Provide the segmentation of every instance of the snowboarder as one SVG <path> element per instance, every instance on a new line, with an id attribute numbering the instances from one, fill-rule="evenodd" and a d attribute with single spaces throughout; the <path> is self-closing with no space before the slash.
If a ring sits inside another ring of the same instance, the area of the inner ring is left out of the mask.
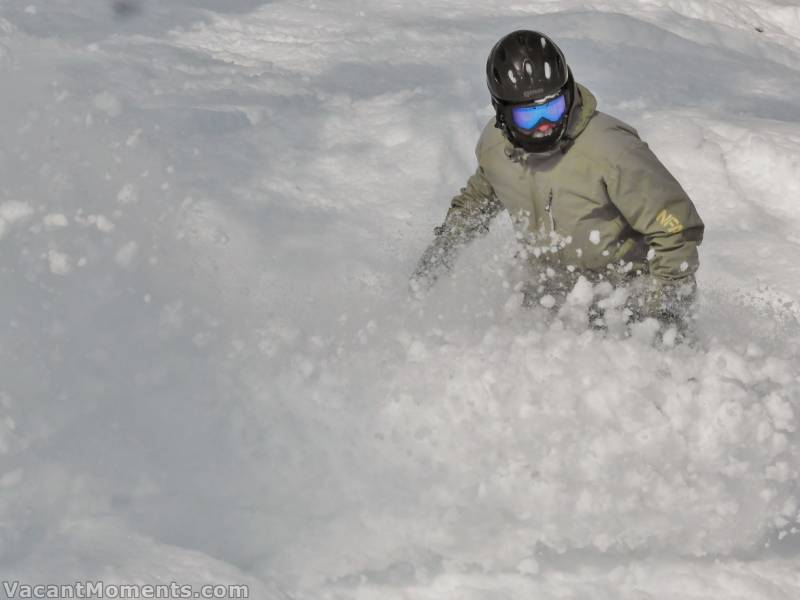
<path id="1" fill-rule="evenodd" d="M 597 100 L 587 88 L 575 82 L 561 50 L 549 37 L 535 31 L 519 30 L 502 37 L 491 50 L 486 67 L 487 81 L 495 114 L 483 130 L 476 148 L 478 167 L 458 196 L 453 198 L 443 224 L 435 229 L 436 238 L 424 253 L 411 279 L 411 289 L 417 293 L 429 288 L 441 274 L 451 270 L 459 249 L 487 230 L 489 222 L 504 208 L 527 246 L 525 252 L 532 271 L 525 295 L 530 304 L 545 294 L 564 297 L 581 275 L 594 284 L 605 280 L 616 286 L 638 281 L 643 291 L 629 303 L 632 319 L 652 318 L 685 327 L 685 316 L 695 297 L 695 275 L 704 225 L 687 194 L 630 125 L 596 110 Z"/>

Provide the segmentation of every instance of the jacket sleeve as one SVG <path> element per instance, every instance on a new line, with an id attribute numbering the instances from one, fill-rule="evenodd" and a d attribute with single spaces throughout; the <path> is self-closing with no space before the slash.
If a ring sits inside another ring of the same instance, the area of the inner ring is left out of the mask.
<path id="1" fill-rule="evenodd" d="M 441 274 L 451 269 L 460 248 L 478 236 L 487 232 L 489 223 L 498 213 L 502 207 L 491 185 L 485 175 L 483 168 L 479 166 L 467 182 L 466 186 L 451 200 L 449 209 L 442 225 L 434 229 L 435 238 L 422 255 L 413 276 L 415 280 L 426 279 L 431 283 Z"/>
<path id="2" fill-rule="evenodd" d="M 642 234 L 650 249 L 648 256 L 651 274 L 656 280 L 667 283 L 680 281 L 693 276 L 699 265 L 697 248 L 703 240 L 704 225 L 692 201 L 677 181 L 643 141 L 636 139 L 620 155 L 610 168 L 610 175 L 606 181 L 609 198 L 634 230 Z"/>
<path id="3" fill-rule="evenodd" d="M 469 238 L 462 241 L 469 241 L 479 234 L 488 232 L 488 224 L 497 214 L 501 207 L 492 187 L 485 175 L 483 169 L 480 165 L 468 180 L 467 184 L 451 201 L 450 206 L 443 225 L 438 229 L 450 230 L 451 233 L 463 238 Z"/>

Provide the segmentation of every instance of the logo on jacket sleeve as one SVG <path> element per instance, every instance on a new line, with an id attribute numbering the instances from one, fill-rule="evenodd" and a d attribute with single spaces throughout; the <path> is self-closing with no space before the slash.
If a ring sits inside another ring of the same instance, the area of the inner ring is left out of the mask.
<path id="1" fill-rule="evenodd" d="M 675 234 L 680 233 L 683 229 L 683 225 L 679 219 L 664 209 L 656 217 L 657 223 L 663 227 L 668 233 Z"/>

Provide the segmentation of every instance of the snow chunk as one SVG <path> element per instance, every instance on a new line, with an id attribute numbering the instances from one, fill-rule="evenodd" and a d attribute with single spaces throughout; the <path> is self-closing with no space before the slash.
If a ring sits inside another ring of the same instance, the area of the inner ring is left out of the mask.
<path id="1" fill-rule="evenodd" d="M 64 214 L 58 213 L 48 213 L 43 217 L 42 222 L 46 230 L 51 230 L 59 228 L 67 227 L 69 223 L 67 218 Z"/>
<path id="2" fill-rule="evenodd" d="M 555 306 L 556 302 L 555 298 L 551 295 L 548 294 L 541 297 L 539 301 L 540 305 L 546 308 L 551 308 Z"/>
<path id="3" fill-rule="evenodd" d="M 777 394 L 773 393 L 766 400 L 765 404 L 771 418 L 772 418 L 775 429 L 791 432 L 794 432 L 796 429 L 794 413 L 791 404 Z"/>
<path id="4" fill-rule="evenodd" d="M 123 111 L 122 104 L 118 98 L 109 92 L 103 92 L 94 97 L 93 105 L 96 109 L 106 113 L 109 117 L 114 118 L 122 114 Z"/>
<path id="5" fill-rule="evenodd" d="M 650 345 L 653 341 L 660 327 L 659 322 L 653 318 L 648 318 L 640 322 L 632 324 L 630 328 L 632 338 L 637 340 L 646 345 Z"/>
<path id="6" fill-rule="evenodd" d="M 98 230 L 102 232 L 107 233 L 115 229 L 115 224 L 103 215 L 96 215 L 94 222 Z"/>
<path id="7" fill-rule="evenodd" d="M 58 275 L 66 275 L 72 270 L 70 257 L 66 254 L 52 249 L 50 249 L 47 256 L 51 273 Z"/>
<path id="8" fill-rule="evenodd" d="M 29 203 L 21 201 L 8 201 L 0 204 L 0 216 L 7 224 L 12 224 L 30 217 L 34 212 L 33 208 Z"/>
<path id="9" fill-rule="evenodd" d="M 139 245 L 134 241 L 130 241 L 118 249 L 115 255 L 115 262 L 120 266 L 126 268 L 130 268 L 133 266 L 139 251 Z"/>
<path id="10" fill-rule="evenodd" d="M 591 303 L 594 297 L 594 290 L 592 284 L 585 277 L 581 276 L 578 280 L 573 288 L 567 296 L 567 304 L 575 306 L 588 307 Z"/>
<path id="11" fill-rule="evenodd" d="M 676 343 L 678 333 L 676 327 L 670 327 L 662 334 L 662 344 L 666 347 L 674 347 Z"/>
<path id="12" fill-rule="evenodd" d="M 597 245 L 600 243 L 600 231 L 595 229 L 590 232 L 589 239 L 592 244 Z"/>
<path id="13" fill-rule="evenodd" d="M 533 558 L 526 558 L 520 562 L 517 566 L 517 571 L 525 575 L 536 575 L 539 571 L 539 565 L 537 561 Z"/>
<path id="14" fill-rule="evenodd" d="M 117 195 L 117 201 L 122 204 L 133 204 L 138 202 L 139 200 L 138 194 L 135 187 L 129 183 L 123 186 L 120 190 Z"/>
<path id="15" fill-rule="evenodd" d="M 140 137 L 142 133 L 142 129 L 136 129 L 126 140 L 125 145 L 128 147 L 133 147 L 137 144 Z"/>

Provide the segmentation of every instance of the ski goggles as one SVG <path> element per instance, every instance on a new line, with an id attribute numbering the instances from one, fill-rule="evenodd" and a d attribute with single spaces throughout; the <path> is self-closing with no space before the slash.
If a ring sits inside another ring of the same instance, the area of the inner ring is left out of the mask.
<path id="1" fill-rule="evenodd" d="M 555 123 L 561 120 L 566 111 L 566 100 L 564 94 L 563 94 L 541 105 L 535 105 L 512 107 L 511 112 L 514 125 L 520 129 L 525 130 L 531 130 L 544 120 Z"/>

